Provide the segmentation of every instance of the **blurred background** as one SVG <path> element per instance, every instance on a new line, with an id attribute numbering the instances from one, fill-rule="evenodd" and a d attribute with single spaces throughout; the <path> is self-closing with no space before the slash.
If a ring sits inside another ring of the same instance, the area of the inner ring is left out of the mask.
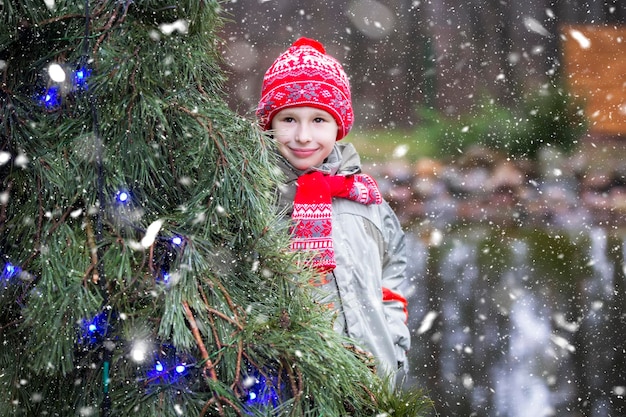
<path id="1" fill-rule="evenodd" d="M 563 66 L 562 52 L 563 32 L 568 25 L 619 25 L 626 20 L 625 4 L 620 0 L 529 0 L 521 2 L 492 0 L 349 0 L 312 1 L 306 0 L 237 0 L 224 2 L 225 13 L 232 19 L 223 32 L 227 41 L 225 57 L 231 71 L 232 104 L 243 112 L 249 111 L 257 105 L 262 75 L 276 57 L 300 36 L 314 37 L 324 43 L 329 53 L 341 61 L 350 76 L 358 125 L 362 128 L 407 128 L 415 125 L 420 119 L 416 110 L 421 107 L 433 107 L 450 115 L 458 115 L 470 110 L 485 96 L 496 99 L 501 106 L 519 105 L 521 99 L 528 95 L 535 95 L 547 83 L 559 80 Z"/>
<path id="2" fill-rule="evenodd" d="M 350 77 L 356 118 L 354 130 L 345 140 L 354 143 L 404 224 L 409 242 L 410 327 L 412 332 L 411 373 L 406 385 L 422 387 L 435 402 L 434 416 L 518 416 L 609 417 L 626 415 L 626 165 L 626 5 L 623 0 L 385 0 L 232 0 L 222 3 L 229 21 L 222 33 L 229 105 L 242 115 L 253 118 L 263 74 L 276 57 L 301 35 L 318 39 L 343 64 Z"/>

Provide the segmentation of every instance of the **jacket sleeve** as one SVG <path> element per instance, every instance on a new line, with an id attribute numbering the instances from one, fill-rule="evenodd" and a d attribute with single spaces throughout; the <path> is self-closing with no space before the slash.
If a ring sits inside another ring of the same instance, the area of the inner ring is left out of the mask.
<path id="1" fill-rule="evenodd" d="M 390 331 L 393 336 L 396 349 L 396 355 L 399 367 L 407 369 L 406 351 L 410 348 L 410 333 L 408 327 L 408 306 L 406 298 L 402 293 L 401 288 L 406 279 L 406 259 L 405 236 L 397 217 L 389 205 L 384 201 L 381 206 L 383 223 L 384 252 L 383 256 L 382 287 L 383 306 Z"/>

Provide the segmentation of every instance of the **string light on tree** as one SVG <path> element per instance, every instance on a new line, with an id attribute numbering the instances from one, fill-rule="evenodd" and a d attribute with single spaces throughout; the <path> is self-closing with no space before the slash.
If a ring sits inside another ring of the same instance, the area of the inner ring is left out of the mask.
<path id="1" fill-rule="evenodd" d="M 60 91 L 60 86 L 54 85 L 47 88 L 40 99 L 44 107 L 51 110 L 56 108 L 60 106 L 61 102 Z"/>
<path id="2" fill-rule="evenodd" d="M 20 267 L 16 266 L 9 262 L 7 262 L 4 266 L 1 277 L 2 280 L 6 280 L 7 281 L 11 279 L 16 276 L 20 275 L 21 271 Z"/>
<path id="3" fill-rule="evenodd" d="M 244 387 L 247 391 L 246 405 L 255 408 L 276 408 L 280 403 L 280 399 L 276 388 L 278 383 L 277 378 L 269 378 L 256 370 L 254 370 L 252 375 L 248 375 L 244 381 Z"/>
<path id="4" fill-rule="evenodd" d="M 161 275 L 161 281 L 163 284 L 167 284 L 170 282 L 171 276 L 169 272 L 164 270 Z"/>
<path id="5" fill-rule="evenodd" d="M 130 352 L 130 356 L 132 360 L 138 363 L 143 363 L 146 359 L 148 348 L 148 343 L 142 340 L 134 342 Z"/>
<path id="6" fill-rule="evenodd" d="M 159 384 L 163 382 L 170 383 L 184 382 L 184 378 L 188 376 L 190 370 L 194 368 L 193 364 L 175 354 L 177 350 L 170 345 L 162 345 L 160 353 L 155 359 L 152 366 L 147 372 L 147 378 L 146 380 L 148 384 L 154 382 Z"/>
<path id="7" fill-rule="evenodd" d="M 46 89 L 41 98 L 44 107 L 50 110 L 55 109 L 60 106 L 62 99 L 62 84 L 67 80 L 66 72 L 60 64 L 56 63 L 53 63 L 48 66 L 47 71 L 50 80 L 52 84 Z"/>
<path id="8" fill-rule="evenodd" d="M 113 313 L 105 309 L 91 318 L 84 319 L 80 322 L 78 332 L 78 342 L 85 347 L 92 346 L 102 342 L 111 332 L 112 328 L 112 324 L 115 318 Z"/>
<path id="9" fill-rule="evenodd" d="M 129 202 L 130 196 L 129 192 L 122 190 L 121 190 L 117 192 L 116 196 L 116 200 L 120 203 L 125 204 Z"/>
<path id="10" fill-rule="evenodd" d="M 52 81 L 58 83 L 63 83 L 65 82 L 67 78 L 66 73 L 62 66 L 56 63 L 52 63 L 48 68 L 48 73 Z"/>
<path id="11" fill-rule="evenodd" d="M 77 88 L 80 89 L 86 89 L 87 87 L 87 81 L 91 74 L 91 70 L 85 67 L 82 67 L 75 71 L 74 76 L 74 82 Z"/>
<path id="12" fill-rule="evenodd" d="M 48 77 L 47 87 L 38 99 L 47 110 L 56 110 L 62 103 L 63 97 L 73 92 L 87 89 L 87 82 L 91 74 L 91 70 L 86 67 L 81 67 L 74 71 L 69 71 L 72 75 L 72 80 L 68 76 L 68 72 L 60 63 L 53 63 L 48 66 L 46 70 Z"/>

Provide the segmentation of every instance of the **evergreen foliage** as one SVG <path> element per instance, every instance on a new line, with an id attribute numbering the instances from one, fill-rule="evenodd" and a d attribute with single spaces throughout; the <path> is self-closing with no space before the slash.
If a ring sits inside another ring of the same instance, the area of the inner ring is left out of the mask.
<path id="1" fill-rule="evenodd" d="M 4 267 L 0 283 L 0 416 L 69 415 L 155 416 L 264 415 L 325 416 L 419 415 L 427 401 L 416 392 L 393 393 L 332 328 L 330 314 L 310 300 L 307 272 L 298 270 L 288 248 L 286 230 L 273 211 L 273 201 L 280 174 L 275 169 L 271 141 L 251 122 L 232 113 L 223 100 L 219 52 L 220 7 L 218 1 L 55 1 L 7 0 L 0 2 L 0 178 L 0 266 Z M 65 79 L 54 75 L 62 67 Z"/>
<path id="2" fill-rule="evenodd" d="M 422 121 L 414 136 L 423 141 L 428 142 L 436 157 L 446 157 L 462 153 L 473 146 L 481 146 L 502 152 L 512 158 L 518 159 L 522 158 L 535 159 L 543 147 L 552 147 L 570 154 L 577 146 L 587 127 L 588 122 L 583 115 L 582 104 L 572 97 L 557 79 L 546 84 L 537 93 L 526 96 L 516 109 L 499 105 L 495 99 L 486 97 L 479 101 L 473 110 L 461 116 L 449 117 L 431 108 L 422 108 L 418 110 Z"/>

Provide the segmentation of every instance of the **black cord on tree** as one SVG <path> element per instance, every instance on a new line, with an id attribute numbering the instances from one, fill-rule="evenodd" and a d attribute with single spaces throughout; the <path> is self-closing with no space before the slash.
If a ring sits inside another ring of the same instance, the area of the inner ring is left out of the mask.
<path id="1" fill-rule="evenodd" d="M 96 165 L 97 175 L 97 199 L 99 207 L 96 216 L 96 220 L 95 235 L 97 256 L 98 261 L 96 268 L 98 275 L 98 282 L 103 298 L 103 310 L 107 315 L 107 319 L 104 327 L 105 331 L 103 343 L 103 365 L 102 369 L 103 377 L 103 399 L 101 405 L 101 417 L 109 417 L 111 412 L 111 401 L 109 389 L 109 376 L 111 357 L 112 357 L 111 346 L 108 342 L 109 321 L 111 318 L 111 310 L 109 304 L 109 296 L 106 283 L 104 266 L 103 262 L 104 252 L 102 243 L 103 241 L 103 221 L 105 214 L 106 202 L 104 189 L 105 187 L 103 161 L 103 157 L 104 145 L 100 133 L 99 120 L 95 96 L 87 90 L 88 97 L 92 118 L 93 128 L 93 134 L 95 142 Z M 90 63 L 89 39 L 91 18 L 89 4 L 89 0 L 85 0 L 85 27 L 80 68 L 85 69 L 89 67 Z"/>

